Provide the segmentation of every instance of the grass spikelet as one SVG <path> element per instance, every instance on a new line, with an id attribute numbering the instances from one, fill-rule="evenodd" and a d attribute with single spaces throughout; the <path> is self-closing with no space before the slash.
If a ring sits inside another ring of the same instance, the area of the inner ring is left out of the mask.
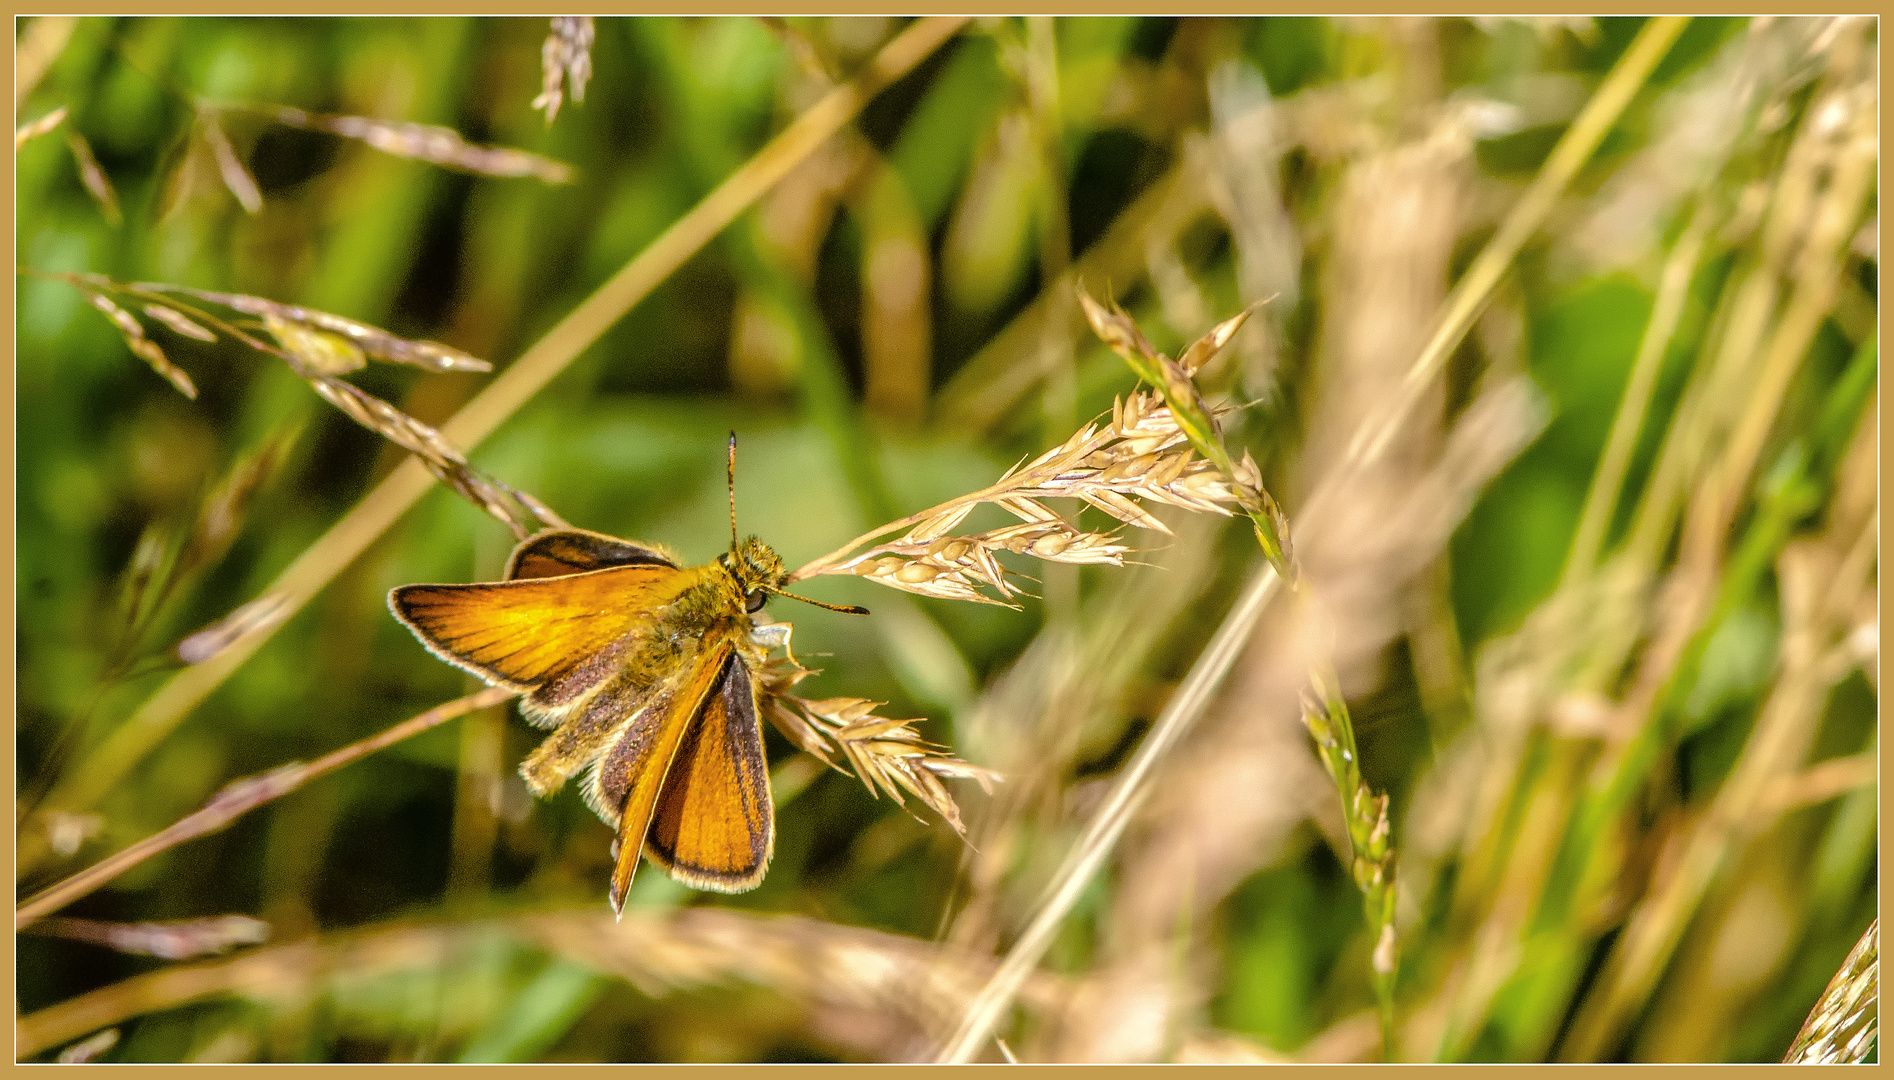
<path id="1" fill-rule="evenodd" d="M 267 593 L 236 609 L 216 622 L 184 638 L 175 648 L 176 656 L 187 665 L 200 664 L 218 655 L 239 639 L 261 629 L 278 625 L 288 615 L 281 597 L 273 593 Z"/>
<path id="2" fill-rule="evenodd" d="M 565 98 L 565 86 L 569 84 L 571 99 L 576 104 L 583 102 L 585 87 L 591 75 L 591 50 L 595 35 L 594 19 L 588 16 L 578 17 L 552 17 L 550 32 L 542 46 L 543 91 L 532 100 L 532 108 L 545 111 L 548 126 L 552 124 Z"/>
<path id="3" fill-rule="evenodd" d="M 789 660 L 777 659 L 765 669 L 758 685 L 766 716 L 785 737 L 835 770 L 855 776 L 877 799 L 884 792 L 899 806 L 905 807 L 904 790 L 941 816 L 961 837 L 966 837 L 966 828 L 957 804 L 940 778 L 973 779 L 989 794 L 999 775 L 947 754 L 944 747 L 926 741 L 909 726 L 917 720 L 880 717 L 875 711 L 884 703 L 849 697 L 812 700 L 793 695 L 788 690 L 813 672 Z"/>
<path id="4" fill-rule="evenodd" d="M 68 111 L 66 106 L 59 106 L 33 122 L 16 128 L 15 141 L 16 151 L 33 138 L 49 133 L 65 120 Z"/>
<path id="5" fill-rule="evenodd" d="M 112 321 L 124 337 L 129 348 L 188 398 L 195 399 L 197 395 L 196 387 L 188 375 L 171 363 L 162 350 L 146 335 L 143 327 L 134 316 L 124 310 L 104 294 L 86 289 L 85 294 L 89 303 Z"/>
<path id="6" fill-rule="evenodd" d="M 437 125 L 391 121 L 355 116 L 328 116 L 288 107 L 257 107 L 257 111 L 285 125 L 327 133 L 359 141 L 387 154 L 478 174 L 503 178 L 532 177 L 550 184 L 565 184 L 572 179 L 572 169 L 563 163 L 527 151 L 469 143 L 455 130 Z"/>
<path id="7" fill-rule="evenodd" d="M 214 111 L 204 110 L 198 114 L 204 141 L 211 150 L 223 183 L 247 213 L 256 214 L 262 209 L 262 196 L 257 182 L 237 154 Z"/>
<path id="8" fill-rule="evenodd" d="M 75 918 L 57 918 L 42 920 L 31 928 L 33 933 L 93 943 L 119 952 L 168 960 L 181 960 L 220 954 L 241 946 L 269 941 L 272 927 L 264 921 L 246 916 L 230 915 L 172 921 L 125 924 Z"/>
<path id="9" fill-rule="evenodd" d="M 75 1064 L 91 1062 L 117 1045 L 120 1039 L 119 1028 L 109 1028 L 63 1049 L 56 1058 L 59 1064 Z"/>
<path id="10" fill-rule="evenodd" d="M 364 352 L 346 337 L 285 319 L 274 313 L 264 315 L 264 325 L 271 335 L 309 370 L 332 376 L 343 375 L 366 367 L 367 360 Z"/>
<path id="11" fill-rule="evenodd" d="M 147 283 L 122 286 L 112 285 L 126 291 L 158 294 L 160 302 L 170 303 L 165 294 L 186 296 L 261 318 L 274 334 L 277 326 L 303 327 L 341 336 L 367 356 L 384 361 L 410 365 L 433 371 L 491 372 L 490 363 L 438 342 L 406 339 L 352 319 L 322 311 L 248 295 L 216 292 L 172 285 Z"/>
<path id="12" fill-rule="evenodd" d="M 1145 502 L 1228 516 L 1245 497 L 1226 475 L 1194 453 L 1170 408 L 1154 394 L 1139 392 L 1115 401 L 1109 423 L 1088 423 L 1062 444 L 1006 472 L 994 485 L 891 523 L 794 572 L 791 581 L 819 574 L 852 574 L 917 595 L 1007 605 L 1019 593 L 995 557 L 1002 550 L 1055 563 L 1121 566 L 1129 548 L 1112 533 L 1088 531 L 1073 525 L 1040 500 L 1051 498 L 1075 498 L 1132 527 L 1169 534 L 1169 528 L 1141 504 Z M 1020 520 L 1018 524 L 972 533 L 952 533 L 976 505 L 994 504 Z M 900 538 L 850 554 L 863 544 L 902 527 L 908 530 Z"/>
<path id="13" fill-rule="evenodd" d="M 122 215 L 116 193 L 108 177 L 97 160 L 87 140 L 75 130 L 68 126 L 67 133 L 68 144 L 74 157 L 84 186 L 98 204 L 107 222 L 116 228 L 122 223 Z"/>
<path id="14" fill-rule="evenodd" d="M 1234 337 L 1256 308 L 1255 304 L 1217 325 L 1186 348 L 1178 361 L 1157 352 L 1129 317 L 1117 304 L 1101 305 L 1081 288 L 1077 289 L 1081 309 L 1095 333 L 1144 380 L 1156 388 L 1168 408 L 1172 423 L 1202 458 L 1231 481 L 1228 500 L 1236 502 L 1251 519 L 1260 547 L 1285 580 L 1293 581 L 1293 552 L 1289 545 L 1289 524 L 1282 510 L 1261 484 L 1259 469 L 1247 453 L 1239 462 L 1224 448 L 1218 418 L 1199 393 L 1192 377 Z"/>
<path id="15" fill-rule="evenodd" d="M 517 539 L 523 540 L 542 523 L 563 525 L 563 521 L 537 500 L 471 467 L 464 455 L 434 428 L 414 418 L 389 403 L 327 373 L 305 365 L 299 356 L 292 366 L 323 397 L 356 422 L 380 434 L 415 454 L 442 483 L 509 527 Z"/>
<path id="16" fill-rule="evenodd" d="M 217 339 L 215 334 L 192 320 L 187 316 L 173 308 L 158 304 L 145 304 L 142 309 L 147 316 L 163 324 L 175 332 L 202 342 L 213 342 Z"/>
<path id="17" fill-rule="evenodd" d="M 170 310 L 170 315 L 151 317 L 197 340 L 216 337 L 204 322 L 255 349 L 277 356 L 345 415 L 415 454 L 438 479 L 510 528 L 522 540 L 543 523 L 563 526 L 563 520 L 533 497 L 479 472 L 439 431 L 386 402 L 336 377 L 364 366 L 365 356 L 440 371 L 490 371 L 488 363 L 439 343 L 406 339 L 342 316 L 247 295 L 230 294 L 155 283 L 123 284 L 96 274 L 57 275 L 80 290 L 121 329 L 130 347 L 188 396 L 195 398 L 195 388 L 146 335 L 141 324 L 100 291 L 115 291 L 149 300 L 145 311 Z M 174 293 L 257 316 L 275 344 L 176 299 Z M 221 650 L 199 642 L 183 652 L 203 658 Z M 226 641 L 227 635 L 220 632 L 205 641 Z"/>
<path id="18" fill-rule="evenodd" d="M 186 134 L 182 150 L 175 155 L 175 162 L 165 175 L 160 191 L 157 207 L 157 223 L 163 225 L 171 223 L 190 202 L 197 186 L 200 171 L 209 167 L 204 158 L 214 156 L 204 139 L 198 124 L 192 124 Z"/>
<path id="19" fill-rule="evenodd" d="M 1864 1062 L 1878 1047 L 1878 919 L 1871 923 L 1825 989 L 1783 1061 L 1795 1064 Z"/>
<path id="20" fill-rule="evenodd" d="M 203 502 L 195 524 L 180 554 L 176 575 L 180 577 L 219 560 L 235 539 L 243 524 L 250 502 L 257 491 L 283 460 L 294 437 L 293 431 L 273 437 L 258 451 L 241 459 Z"/>
<path id="21" fill-rule="evenodd" d="M 1339 792 L 1351 848 L 1351 874 L 1362 894 L 1373 945 L 1370 965 L 1385 1060 L 1396 1060 L 1396 1034 L 1393 993 L 1398 961 L 1398 945 L 1394 925 L 1395 893 L 1393 852 L 1390 840 L 1389 796 L 1374 794 L 1362 778 L 1352 719 L 1330 672 L 1313 675 L 1313 692 L 1304 696 L 1302 718 L 1326 771 Z"/>

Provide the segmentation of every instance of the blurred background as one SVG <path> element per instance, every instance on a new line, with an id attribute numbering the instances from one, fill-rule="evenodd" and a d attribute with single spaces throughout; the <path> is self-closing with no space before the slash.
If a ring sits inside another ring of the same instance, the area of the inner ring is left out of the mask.
<path id="1" fill-rule="evenodd" d="M 974 19 L 885 90 L 467 453 L 474 465 L 586 528 L 669 545 L 699 563 L 727 544 L 723 439 L 738 432 L 738 521 L 799 566 L 875 525 L 983 486 L 1111 407 L 1137 380 L 1084 326 L 1072 285 L 1115 298 L 1171 354 L 1250 302 L 1268 302 L 1199 380 L 1292 518 L 1318 489 L 1329 508 L 1292 539 L 1323 618 L 1277 603 L 1002 1022 L 985 1060 L 1379 1060 L 1372 953 L 1338 801 L 1299 718 L 1312 664 L 1332 661 L 1353 713 L 1367 785 L 1390 795 L 1397 894 L 1396 1056 L 1406 1060 L 1779 1060 L 1876 913 L 1876 75 L 1872 19 L 1693 19 L 1629 75 L 1632 42 L 1671 32 L 1636 19 Z M 182 396 L 60 272 L 253 295 L 444 343 L 503 369 L 904 27 L 895 19 L 604 19 L 548 44 L 548 19 L 42 19 L 16 21 L 17 128 L 67 110 L 17 147 L 17 783 L 21 898 L 175 822 L 234 779 L 322 755 L 475 688 L 389 617 L 392 585 L 497 578 L 512 534 L 438 484 L 207 696 L 133 756 L 110 740 L 180 672 L 178 642 L 253 600 L 406 456 L 263 352 L 145 327 L 198 393 Z M 1017 610 L 913 597 L 850 578 L 814 578 L 803 592 L 875 610 L 867 620 L 779 601 L 816 696 L 866 697 L 1005 781 L 991 796 L 955 781 L 969 843 L 767 735 L 779 814 L 774 864 L 754 893 L 702 895 L 642 872 L 621 926 L 605 904 L 610 834 L 572 790 L 535 802 L 515 771 L 540 736 L 503 705 L 397 744 L 131 870 L 17 937 L 20 1057 L 35 1060 L 899 1060 L 930 1057 L 1032 913 L 1061 858 L 1261 560 L 1247 525 L 1166 511 L 1174 537 L 1131 531 L 1137 566 L 1015 566 L 1042 597 Z M 1481 252 L 1509 248 L 1472 324 L 1372 467 L 1335 468 L 1398 391 Z M 347 380 L 437 426 L 496 376 L 370 363 Z M 1594 149 L 1562 165 L 1554 149 L 1607 91 L 1622 95 Z M 549 125 L 542 58 L 575 71 Z M 434 151 L 406 122 L 451 128 L 465 143 Z"/>

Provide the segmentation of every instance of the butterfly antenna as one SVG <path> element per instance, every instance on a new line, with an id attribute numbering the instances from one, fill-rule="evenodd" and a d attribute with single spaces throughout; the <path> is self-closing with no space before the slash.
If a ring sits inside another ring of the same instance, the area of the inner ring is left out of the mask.
<path id="1" fill-rule="evenodd" d="M 851 606 L 834 605 L 802 596 L 779 589 L 772 588 L 768 591 L 787 598 L 796 600 L 829 610 L 843 613 L 869 615 L 869 610 L 863 607 L 850 605 Z"/>
<path id="2" fill-rule="evenodd" d="M 729 434 L 727 466 L 727 482 L 730 506 L 730 515 L 732 535 L 732 551 L 736 549 L 739 544 L 736 521 L 736 508 L 734 490 L 734 476 L 736 447 L 737 439 L 733 429 Z"/>

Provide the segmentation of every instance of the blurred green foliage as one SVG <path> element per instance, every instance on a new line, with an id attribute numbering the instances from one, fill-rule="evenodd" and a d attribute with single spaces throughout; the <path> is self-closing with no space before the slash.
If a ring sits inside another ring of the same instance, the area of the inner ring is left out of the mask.
<path id="1" fill-rule="evenodd" d="M 833 196 L 754 209 L 665 281 L 468 456 L 578 525 L 710 558 L 726 543 L 723 433 L 738 433 L 738 520 L 798 566 L 874 524 L 983 486 L 1056 436 L 1060 405 L 1036 383 L 975 423 L 937 408 L 947 389 L 995 386 L 1037 352 L 975 360 L 1043 291 L 1047 158 L 1032 149 L 1033 125 L 1052 124 L 1071 259 L 1119 259 L 1085 284 L 1113 291 L 1163 350 L 1200 334 L 1148 282 L 1144 253 L 1105 253 L 1113 223 L 1192 159 L 1188 138 L 1211 126 L 1211 73 L 1241 68 L 1278 102 L 1327 93 L 1382 146 L 1403 137 L 1399 94 L 1415 51 L 1406 29 L 1375 20 L 1104 18 L 1056 21 L 1057 116 L 1032 113 L 1026 25 L 982 19 L 867 106 L 848 136 L 869 169 L 820 158 L 785 183 L 837 186 Z M 82 183 L 61 129 L 17 151 L 17 258 L 36 273 L 87 272 L 269 297 L 442 342 L 505 366 L 899 28 L 888 19 L 600 19 L 586 94 L 549 124 L 534 110 L 545 19 L 80 18 L 15 122 L 64 106 L 118 193 L 125 222 L 110 227 Z M 175 642 L 250 600 L 399 461 L 399 451 L 330 408 L 279 362 L 240 347 L 153 334 L 201 390 L 190 402 L 151 372 L 69 284 L 25 273 L 17 279 L 17 785 L 25 793 L 77 762 L 166 679 Z M 121 876 L 68 913 L 124 923 L 245 912 L 271 921 L 281 942 L 409 919 L 450 921 L 541 908 L 603 908 L 609 834 L 571 790 L 533 805 L 513 771 L 537 737 L 510 712 L 464 720 L 401 744 Z M 640 988 L 498 933 L 418 969 L 312 975 L 314 989 L 197 1002 L 130 1020 L 108 1060 L 617 1060 L 871 1057 L 875 1051 L 811 1027 L 798 1000 L 749 984 Z M 1515 355 L 1476 334 L 1453 362 L 1462 391 L 1507 364 L 1531 377 L 1549 422 L 1482 493 L 1441 558 L 1464 669 L 1553 595 L 1654 303 L 1656 269 L 1688 208 L 1626 266 L 1596 268 L 1565 256 L 1566 231 L 1666 124 L 1666 109 L 1755 29 L 1743 19 L 1692 23 L 1575 184 L 1564 212 L 1519 260 L 1495 309 L 1516 322 Z M 429 658 L 383 605 L 393 585 L 495 578 L 512 542 L 500 525 L 438 487 L 300 613 L 96 807 L 96 831 L 76 854 L 23 869 L 22 896 L 174 822 L 232 779 L 322 754 L 470 690 L 466 676 Z M 1723 595 L 1676 700 L 1678 724 L 1638 821 L 1700 811 L 1733 769 L 1774 683 L 1785 630 L 1774 567 L 1785 542 L 1816 530 L 1875 380 L 1873 255 L 1850 257 L 1838 300 L 1789 387 L 1734 535 Z M 1780 958 L 1738 1004 L 1698 1018 L 1680 1004 L 1733 901 L 1720 893 L 1609 1057 L 1777 1058 L 1875 909 L 1875 788 L 1791 810 L 1725 874 L 1774 889 Z M 1367 939 L 1346 864 L 1308 821 L 1187 932 L 1208 957 L 1202 1021 L 1287 1054 L 1369 1007 Z M 770 876 L 754 893 L 711 899 L 642 873 L 630 904 L 779 913 L 933 939 L 962 895 L 960 842 L 825 769 L 782 806 Z M 810 696 L 870 697 L 960 752 L 973 703 L 1048 626 L 1048 614 L 912 599 L 833 578 L 803 587 L 813 597 L 875 608 L 875 619 L 793 610 Z M 1552 25 L 1485 19 L 1430 23 L 1431 99 L 1500 101 L 1521 118 L 1475 141 L 1470 218 L 1452 247 L 1457 274 L 1642 24 L 1625 18 Z M 1229 422 L 1293 511 L 1296 464 L 1321 386 L 1323 318 L 1351 300 L 1323 278 L 1346 154 L 1300 148 L 1273 171 L 1302 259 L 1271 316 L 1273 359 L 1214 368 L 1205 380 L 1251 408 Z M 277 438 L 289 451 L 255 495 L 228 554 L 176 589 L 115 674 L 127 570 L 147 529 L 178 543 L 218 479 Z M 1452 1057 L 1502 1059 L 1553 1055 L 1614 942 L 1610 931 L 1543 939 Z M 571 164 L 567 185 L 456 172 L 239 110 L 246 104 L 432 124 Z M 1395 794 L 1396 850 L 1416 786 L 1448 748 L 1406 638 L 1388 648 L 1385 685 L 1356 703 L 1369 782 Z M 1605 541 L 1620 544 L 1746 255 L 1718 248 L 1694 272 Z M 1220 617 L 1256 549 L 1233 528 L 1202 570 L 1206 601 L 1159 649 L 1101 745 L 1046 805 L 1071 811 L 1083 782 L 1113 771 Z M 1433 1008 L 1461 912 L 1447 901 L 1471 856 L 1403 881 L 1403 1013 Z M 168 964 L 31 933 L 19 938 L 16 997 L 22 1016 Z M 877 251 L 908 234 L 924 245 L 926 294 L 902 353 L 874 345 Z M 441 423 L 492 377 L 371 365 L 351 380 L 428 423 Z M 1210 318 L 1247 304 L 1237 241 L 1205 225 L 1172 236 Z M 1855 673 L 1824 699 L 1811 762 L 1873 749 L 1878 685 Z M 1071 336 L 1074 418 L 1107 410 L 1136 380 L 1097 340 Z M 191 134 L 198 106 L 213 106 L 264 196 L 260 214 L 242 211 Z M 1116 885 L 1098 880 L 1046 965 L 1073 979 L 1091 969 Z M 1784 119 L 1751 166 L 1767 179 L 1794 124 Z M 1105 595 L 1123 571 L 1087 568 L 1078 595 Z M 1071 829 L 1037 837 L 1034 858 L 1056 860 Z M 907 388 L 919 411 L 879 403 L 882 385 Z M 1701 1024 L 1698 1037 L 1666 1042 L 1664 1026 Z M 1707 179 L 1733 205 L 1743 178 Z M 769 215 L 814 214 L 804 234 Z M 773 767 L 795 754 L 770 732 Z M 1547 776 L 1570 763 L 1541 746 Z"/>

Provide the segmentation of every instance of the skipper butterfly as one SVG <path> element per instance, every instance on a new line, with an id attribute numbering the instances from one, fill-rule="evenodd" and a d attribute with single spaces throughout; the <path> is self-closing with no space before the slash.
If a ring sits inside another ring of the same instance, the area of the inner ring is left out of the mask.
<path id="1" fill-rule="evenodd" d="M 737 540 L 734 506 L 735 433 L 728 444 L 733 544 L 711 564 L 685 568 L 663 547 L 633 543 L 582 529 L 540 531 L 514 548 L 500 582 L 397 587 L 388 595 L 391 610 L 435 656 L 520 695 L 522 714 L 536 726 L 555 729 L 520 767 L 534 794 L 548 796 L 581 771 L 586 804 L 617 831 L 609 903 L 620 914 L 641 853 L 675 879 L 694 888 L 735 893 L 755 888 L 764 877 L 773 847 L 773 815 L 756 692 L 757 675 L 772 648 L 788 645 L 790 625 L 754 619 L 772 594 L 846 612 L 867 614 L 866 609 L 823 604 L 783 591 L 787 573 L 775 551 L 755 537 Z"/>

